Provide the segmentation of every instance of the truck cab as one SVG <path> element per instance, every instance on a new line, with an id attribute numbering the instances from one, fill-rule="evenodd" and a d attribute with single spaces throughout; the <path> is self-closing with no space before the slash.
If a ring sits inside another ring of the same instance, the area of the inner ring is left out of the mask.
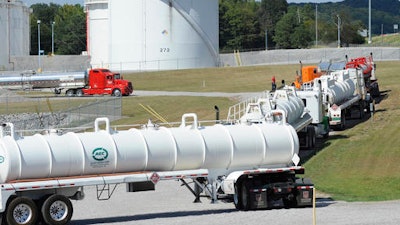
<path id="1" fill-rule="evenodd" d="M 128 81 L 123 79 L 119 73 L 114 73 L 107 69 L 92 69 L 88 71 L 87 85 L 82 90 L 82 94 L 87 95 L 102 95 L 106 94 L 112 95 L 117 97 L 130 95 L 133 91 L 132 83 Z"/>

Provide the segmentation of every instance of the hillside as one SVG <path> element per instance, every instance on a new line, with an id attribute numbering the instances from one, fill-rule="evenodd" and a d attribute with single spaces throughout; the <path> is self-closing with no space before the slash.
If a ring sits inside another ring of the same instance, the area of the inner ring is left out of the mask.
<path id="1" fill-rule="evenodd" d="M 394 33 L 393 26 L 395 24 L 400 24 L 400 1 L 396 0 L 380 0 L 378 1 L 372 1 L 371 3 L 372 13 L 371 11 L 372 16 L 371 20 L 372 32 L 373 34 L 377 35 L 381 34 L 383 25 L 383 34 Z M 329 21 L 330 19 L 333 23 L 333 17 L 340 12 L 346 12 L 346 15 L 350 16 L 353 21 L 360 20 L 363 24 L 366 30 L 368 28 L 369 14 L 369 7 L 368 0 L 345 0 L 345 1 L 334 3 L 331 2 L 318 4 L 318 11 L 320 19 Z M 297 5 L 303 6 L 307 4 L 302 3 Z"/>
<path id="2" fill-rule="evenodd" d="M 400 124 L 400 100 L 398 97 L 400 94 L 400 79 L 397 72 L 400 69 L 399 62 L 377 62 L 377 74 L 382 94 L 382 101 L 375 105 L 376 109 L 375 114 L 370 118 L 362 123 L 338 133 L 331 135 L 328 140 L 324 144 L 324 148 L 305 164 L 307 177 L 311 177 L 317 188 L 317 190 L 331 194 L 334 199 L 350 201 L 376 201 L 400 199 L 400 174 L 396 171 L 400 171 L 400 153 L 398 149 L 400 142 L 398 135 Z"/>

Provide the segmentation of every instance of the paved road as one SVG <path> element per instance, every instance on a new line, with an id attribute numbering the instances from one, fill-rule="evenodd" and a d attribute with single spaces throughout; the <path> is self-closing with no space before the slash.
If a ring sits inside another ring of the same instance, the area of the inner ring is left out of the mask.
<path id="1" fill-rule="evenodd" d="M 214 97 L 227 97 L 238 98 L 239 101 L 243 100 L 256 96 L 258 96 L 262 93 L 258 92 L 254 92 L 234 93 L 214 92 L 188 92 L 168 91 L 149 91 L 135 90 L 133 94 L 133 96 L 193 96 Z"/>
<path id="2" fill-rule="evenodd" d="M 190 192 L 177 181 L 160 181 L 156 187 L 156 191 L 133 193 L 126 193 L 123 185 L 119 186 L 110 200 L 106 201 L 97 201 L 95 188 L 91 187 L 86 189 L 86 198 L 82 201 L 74 201 L 74 214 L 71 225 L 90 225 L 103 224 L 126 225 L 130 224 L 145 225 L 195 225 L 214 224 L 223 225 L 264 224 L 285 225 L 289 224 L 304 225 L 311 225 L 313 221 L 312 216 L 312 208 L 282 209 L 247 211 L 237 211 L 232 203 L 220 202 L 216 204 L 211 204 L 208 199 L 202 199 L 203 203 L 192 203 L 193 197 Z M 317 224 L 332 225 L 382 225 L 400 225 L 400 201 L 377 202 L 365 203 L 361 202 L 353 203 L 339 202 L 321 198 L 317 200 L 316 219 Z"/>

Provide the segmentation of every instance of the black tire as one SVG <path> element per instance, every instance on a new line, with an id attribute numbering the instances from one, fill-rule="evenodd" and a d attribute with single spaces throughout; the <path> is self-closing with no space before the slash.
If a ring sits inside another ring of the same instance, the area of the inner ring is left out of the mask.
<path id="1" fill-rule="evenodd" d="M 78 97 L 82 97 L 84 94 L 82 89 L 77 89 L 76 92 L 76 96 Z"/>
<path id="2" fill-rule="evenodd" d="M 346 129 L 346 118 L 344 110 L 342 113 L 341 122 L 339 129 L 343 131 L 344 130 Z"/>
<path id="3" fill-rule="evenodd" d="M 71 220 L 73 212 L 73 209 L 71 201 L 66 197 L 62 195 L 52 195 L 46 199 L 43 204 L 41 210 L 42 215 L 43 219 L 44 222 L 49 225 L 65 225 Z"/>
<path id="4" fill-rule="evenodd" d="M 313 149 L 315 147 L 316 143 L 316 133 L 314 127 L 312 127 L 311 130 L 311 149 Z"/>
<path id="5" fill-rule="evenodd" d="M 119 89 L 114 89 L 112 95 L 113 93 L 113 96 L 117 97 L 121 97 L 122 95 L 121 90 Z"/>
<path id="6" fill-rule="evenodd" d="M 235 187 L 235 192 L 233 197 L 233 201 L 236 209 L 241 210 L 243 209 L 242 204 L 241 189 L 241 185 L 240 183 L 236 183 L 234 189 Z"/>
<path id="7" fill-rule="evenodd" d="M 8 206 L 6 212 L 6 220 L 8 225 L 35 225 L 37 221 L 38 215 L 38 210 L 36 205 L 32 199 L 25 197 L 17 197 L 12 200 L 11 201 Z"/>
<path id="8" fill-rule="evenodd" d="M 290 199 L 288 199 L 284 198 L 283 201 L 284 207 L 288 209 L 291 208 L 296 208 L 298 206 L 296 198 Z"/>
<path id="9" fill-rule="evenodd" d="M 241 191 L 240 193 L 241 197 L 242 208 L 245 212 L 246 211 L 250 209 L 250 195 L 249 190 L 247 186 L 246 182 L 242 182 Z"/>
<path id="10" fill-rule="evenodd" d="M 74 89 L 70 89 L 66 91 L 66 96 L 70 97 L 74 97 L 75 95 L 75 90 Z"/>

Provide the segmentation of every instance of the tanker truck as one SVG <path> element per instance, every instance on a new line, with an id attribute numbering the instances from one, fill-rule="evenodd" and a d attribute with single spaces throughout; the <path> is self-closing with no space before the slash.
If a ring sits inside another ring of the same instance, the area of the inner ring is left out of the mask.
<path id="1" fill-rule="evenodd" d="M 277 116 L 273 113 L 276 109 L 283 110 L 287 116 L 286 120 L 296 131 L 299 138 L 301 149 L 311 149 L 315 147 L 316 137 L 322 136 L 326 138 L 329 134 L 329 127 L 326 120 L 324 120 L 322 112 L 324 111 L 321 93 L 309 95 L 301 94 L 292 86 L 284 86 L 283 88 L 270 93 L 266 92 L 258 97 L 244 101 L 231 107 L 229 110 L 227 121 L 230 123 L 263 123 L 272 120 Z"/>
<path id="2" fill-rule="evenodd" d="M 308 91 L 322 93 L 324 106 L 327 110 L 325 115 L 329 118 L 329 123 L 331 127 L 342 130 L 346 127 L 346 116 L 351 117 L 354 111 L 355 111 L 359 118 L 363 118 L 365 111 L 370 109 L 372 102 L 370 95 L 366 90 L 362 70 L 351 68 L 349 69 L 337 70 L 315 79 L 311 88 L 305 88 L 304 92 Z"/>
<path id="3" fill-rule="evenodd" d="M 63 93 L 64 92 L 67 97 L 90 95 L 111 95 L 119 97 L 121 96 L 130 95 L 133 91 L 132 83 L 123 79 L 119 73 L 114 73 L 107 69 L 90 69 L 85 72 L 65 72 L 37 73 L 34 71 L 26 71 L 20 74 L 16 74 L 0 75 L 0 87 L 17 90 L 46 89 L 52 89 L 56 95 Z"/>
<path id="4" fill-rule="evenodd" d="M 238 124 L 232 125 L 216 124 L 208 126 L 201 126 L 195 113 L 183 114 L 180 126 L 167 128 L 150 122 L 139 129 L 119 130 L 111 129 L 108 118 L 99 118 L 95 120 L 93 132 L 76 133 L 72 132 L 63 133 L 53 131 L 24 137 L 17 135 L 12 124 L 7 123 L 0 127 L 0 213 L 3 222 L 10 225 L 21 224 L 32 225 L 38 223 L 64 225 L 71 221 L 73 210 L 70 199 L 83 200 L 85 186 L 97 186 L 99 200 L 110 199 L 117 185 L 125 184 L 128 192 L 146 191 L 154 190 L 158 181 L 171 179 L 182 181 L 199 200 L 202 192 L 214 202 L 223 197 L 231 199 L 237 209 L 243 210 L 269 208 L 280 204 L 285 207 L 308 206 L 312 205 L 313 185 L 309 179 L 298 178 L 296 174 L 304 174 L 304 168 L 299 165 L 299 141 L 295 129 L 285 121 L 286 116 L 284 110 L 275 110 L 278 119 L 266 123 Z M 194 187 L 188 184 L 187 180 L 193 179 Z"/>

